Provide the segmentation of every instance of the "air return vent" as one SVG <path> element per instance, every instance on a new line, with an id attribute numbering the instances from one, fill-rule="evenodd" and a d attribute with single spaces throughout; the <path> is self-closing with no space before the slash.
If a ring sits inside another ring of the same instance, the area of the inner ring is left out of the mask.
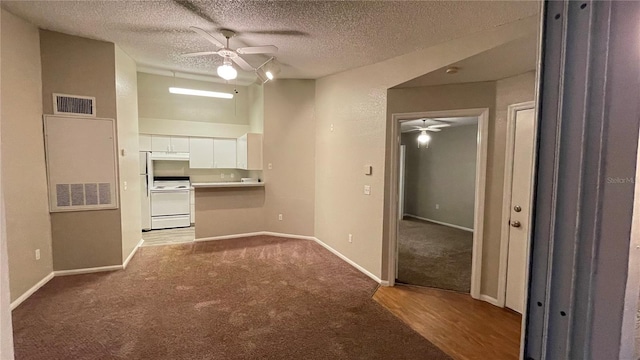
<path id="1" fill-rule="evenodd" d="M 96 97 L 79 96 L 75 95 L 58 94 L 54 93 L 53 98 L 54 114 L 74 115 L 83 116 L 89 116 L 96 117 L 96 105 L 95 107 Z"/>

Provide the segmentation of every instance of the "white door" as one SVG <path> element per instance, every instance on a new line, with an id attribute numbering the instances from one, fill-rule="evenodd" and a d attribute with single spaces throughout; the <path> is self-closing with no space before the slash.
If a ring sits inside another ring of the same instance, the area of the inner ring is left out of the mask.
<path id="1" fill-rule="evenodd" d="M 151 147 L 152 151 L 157 152 L 170 152 L 171 150 L 171 139 L 169 136 L 157 135 L 152 135 L 151 138 Z"/>
<path id="2" fill-rule="evenodd" d="M 189 168 L 214 168 L 214 155 L 213 138 L 190 138 L 189 141 L 190 145 L 189 156 Z"/>
<path id="3" fill-rule="evenodd" d="M 405 172 L 406 150 L 406 145 L 401 145 L 400 148 L 399 176 L 399 196 L 398 203 L 399 211 L 398 215 L 400 220 L 402 220 L 404 215 L 404 206 L 405 184 Z"/>
<path id="4" fill-rule="evenodd" d="M 190 151 L 189 146 L 189 138 L 187 137 L 180 137 L 172 136 L 171 139 L 171 151 L 176 152 L 188 152 Z"/>
<path id="5" fill-rule="evenodd" d="M 214 157 L 214 168 L 223 168 L 227 169 L 236 168 L 236 152 L 237 150 L 236 139 L 213 139 L 214 149 L 213 153 Z"/>
<path id="6" fill-rule="evenodd" d="M 509 203 L 510 212 L 508 238 L 507 272 L 505 306 L 523 314 L 525 303 L 525 295 L 528 244 L 530 239 L 530 220 L 534 147 L 534 108 L 516 110 L 512 123 L 515 128 L 513 132 L 513 148 L 511 184 L 511 197 Z"/>

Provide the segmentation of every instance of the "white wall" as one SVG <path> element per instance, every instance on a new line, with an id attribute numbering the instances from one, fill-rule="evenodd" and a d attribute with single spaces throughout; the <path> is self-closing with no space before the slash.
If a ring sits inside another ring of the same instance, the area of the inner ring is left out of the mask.
<path id="1" fill-rule="evenodd" d="M 385 199 L 389 195 L 386 164 L 390 159 L 387 148 L 390 125 L 386 119 L 387 89 L 434 70 L 524 36 L 537 30 L 537 17 L 531 17 L 486 31 L 387 60 L 376 64 L 346 71 L 317 80 L 316 85 L 316 140 L 315 233 L 318 238 L 378 277 L 387 278 L 386 262 L 382 260 L 383 249 L 388 241 L 388 224 L 389 216 L 385 216 Z M 363 174 L 363 165 L 373 165 L 373 176 Z M 371 185 L 371 195 L 363 195 L 363 185 Z M 347 241 L 349 233 L 353 234 L 353 244 Z"/>
<path id="2" fill-rule="evenodd" d="M 2 102 L 1 114 L 2 118 L 1 150 L 3 155 L 2 168 L 2 181 L 5 188 L 11 190 L 4 193 L 8 255 L 11 296 L 12 302 L 53 271 L 51 221 L 49 214 L 47 182 L 43 139 L 42 106 L 42 88 L 39 32 L 36 27 L 7 12 L 2 9 L 2 37 L 1 41 L 2 55 L 2 76 L 1 80 Z M 41 259 L 35 260 L 35 249 L 40 249 Z"/>
<path id="3" fill-rule="evenodd" d="M 117 132 L 119 154 L 119 179 L 121 229 L 122 233 L 122 257 L 124 261 L 134 249 L 141 238 L 141 202 L 139 170 L 139 144 L 138 121 L 137 80 L 136 63 L 116 44 L 115 49 Z"/>

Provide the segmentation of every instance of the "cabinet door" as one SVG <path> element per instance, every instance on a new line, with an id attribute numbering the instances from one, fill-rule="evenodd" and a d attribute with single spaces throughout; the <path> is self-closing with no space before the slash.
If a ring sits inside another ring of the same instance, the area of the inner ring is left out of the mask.
<path id="1" fill-rule="evenodd" d="M 153 151 L 166 152 L 170 152 L 171 150 L 171 140 L 169 136 L 157 135 L 152 135 L 151 138 L 151 150 Z"/>
<path id="2" fill-rule="evenodd" d="M 237 139 L 237 148 L 236 146 L 237 152 L 237 156 L 236 167 L 239 169 L 247 169 L 247 155 L 248 151 L 247 142 L 247 136 L 246 134 L 241 137 Z"/>
<path id="3" fill-rule="evenodd" d="M 151 139 L 151 135 L 147 134 L 140 134 L 139 137 L 139 151 L 143 152 L 152 151 Z"/>
<path id="4" fill-rule="evenodd" d="M 214 157 L 214 168 L 236 168 L 236 139 L 213 139 L 214 145 L 214 149 L 213 153 Z"/>
<path id="5" fill-rule="evenodd" d="M 214 147 L 212 138 L 190 138 L 189 141 L 189 168 L 214 168 Z"/>
<path id="6" fill-rule="evenodd" d="M 180 137 L 172 136 L 171 139 L 171 151 L 176 152 L 189 152 L 190 150 L 189 138 L 187 137 Z"/>

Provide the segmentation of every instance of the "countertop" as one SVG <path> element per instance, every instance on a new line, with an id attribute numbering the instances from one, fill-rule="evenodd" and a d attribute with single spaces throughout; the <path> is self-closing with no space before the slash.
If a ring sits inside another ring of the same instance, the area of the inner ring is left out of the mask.
<path id="1" fill-rule="evenodd" d="M 217 188 L 238 187 L 264 187 L 266 183 L 262 182 L 207 182 L 205 183 L 193 183 L 190 185 L 194 188 Z"/>

